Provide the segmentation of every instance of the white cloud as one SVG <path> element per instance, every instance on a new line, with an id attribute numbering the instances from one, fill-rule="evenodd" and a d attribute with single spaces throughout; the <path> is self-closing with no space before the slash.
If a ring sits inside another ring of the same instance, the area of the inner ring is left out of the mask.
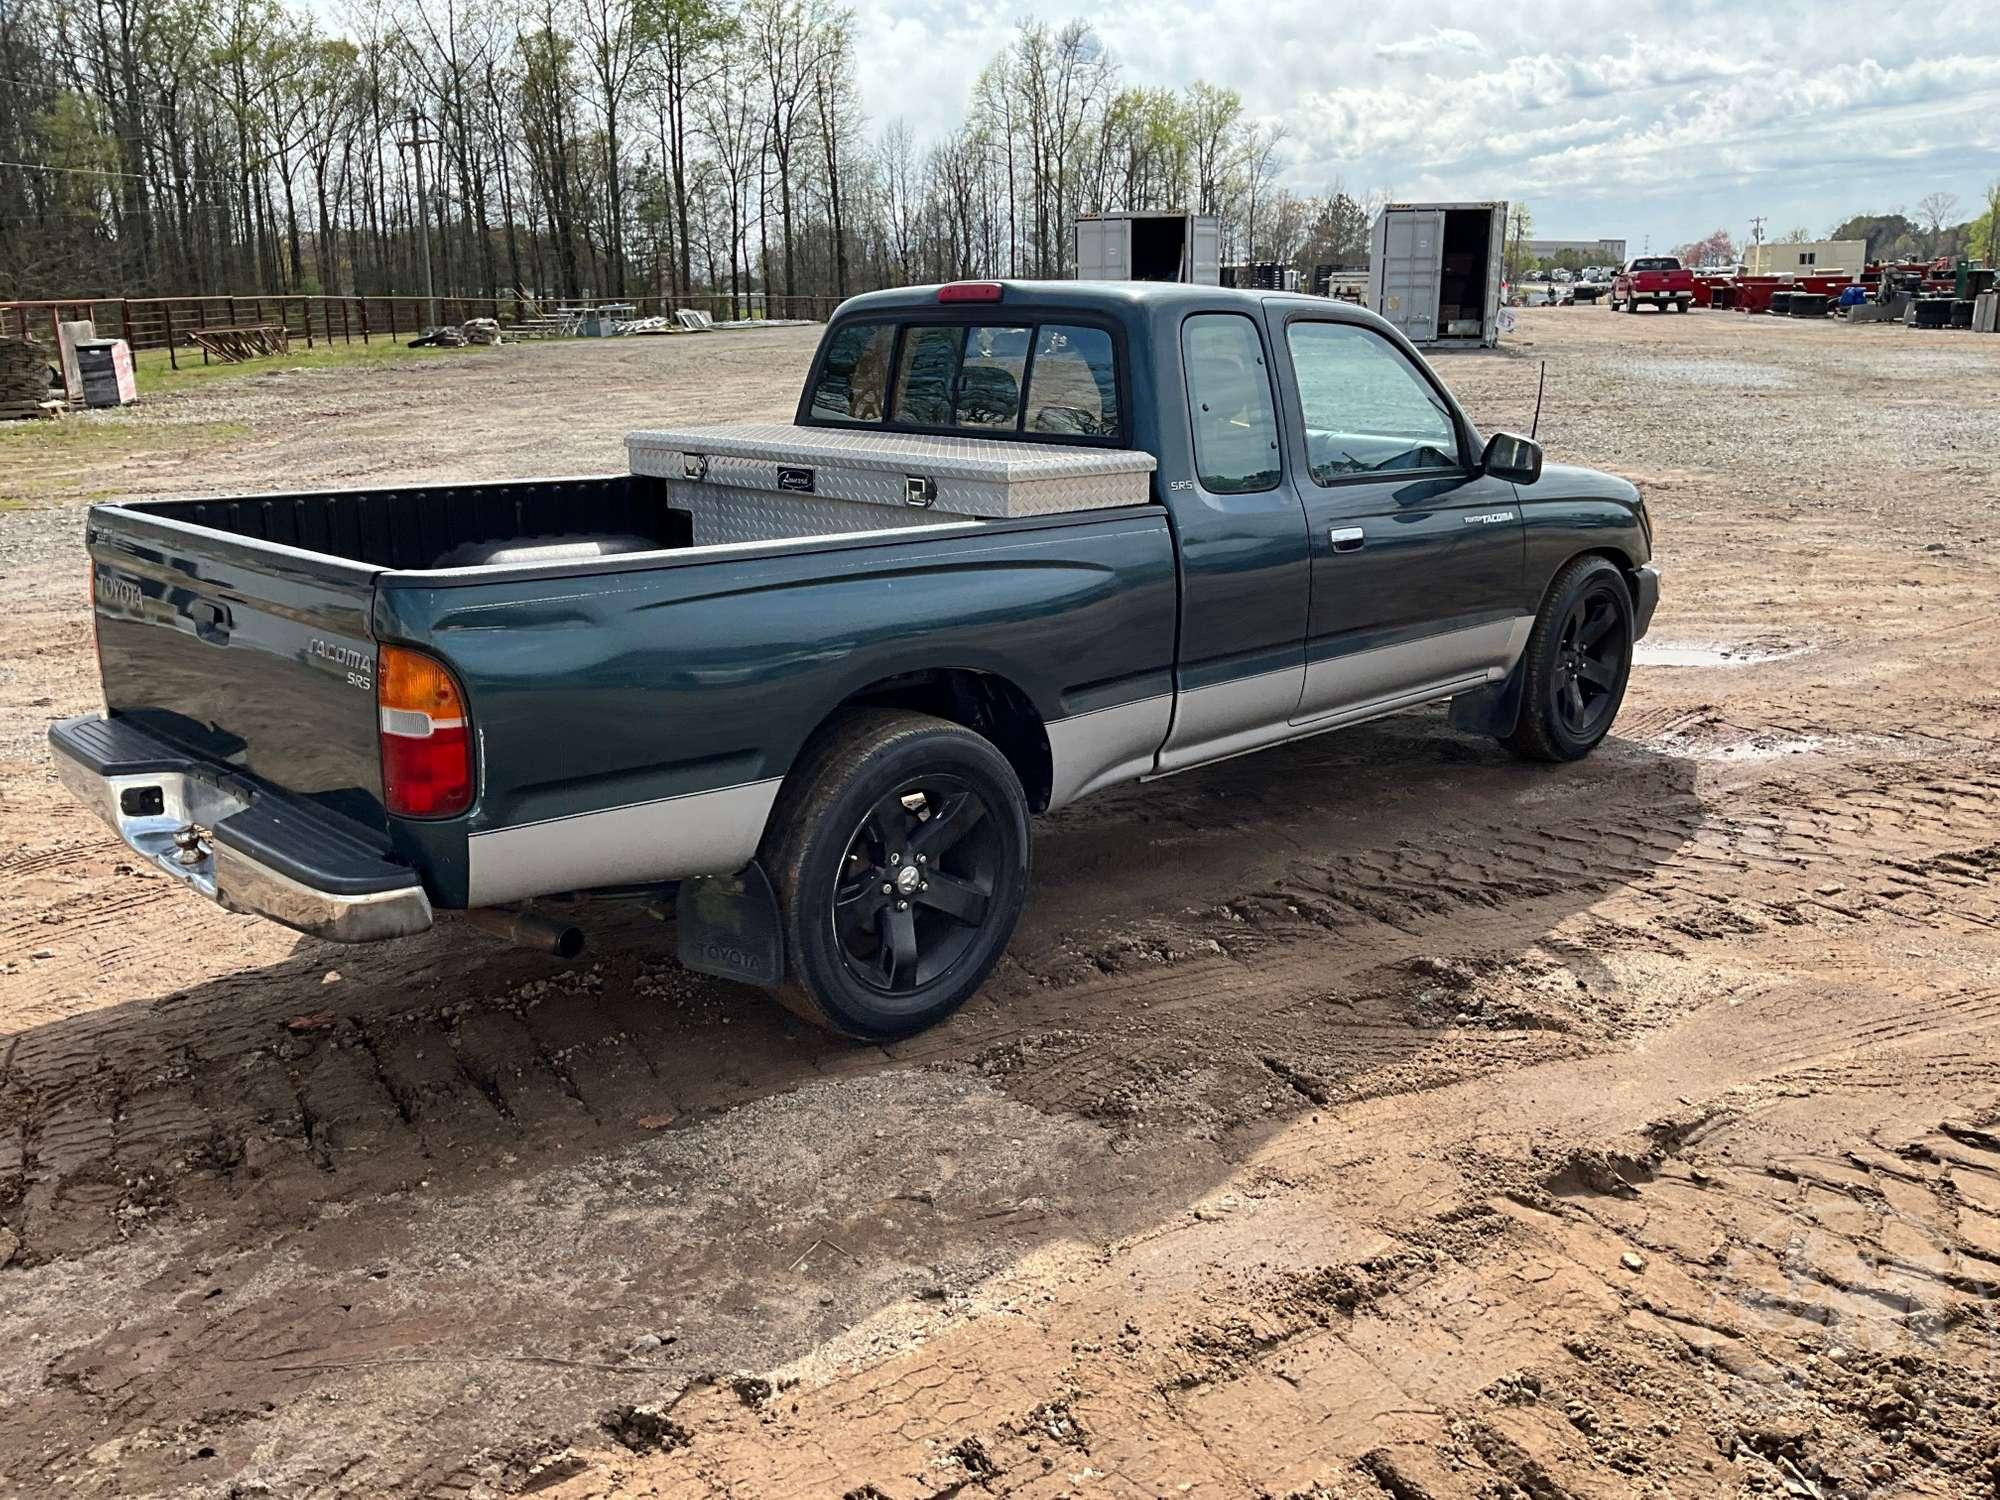
<path id="1" fill-rule="evenodd" d="M 1752 213 L 1823 229 L 1852 212 L 1890 209 L 1942 188 L 1971 205 L 2000 173 L 2000 34 L 1982 0 L 1932 0 L 1898 9 L 1894 27 L 1854 0 L 1769 0 L 1752 10 L 1733 0 L 1568 0 L 1559 9 L 1504 9 L 1432 0 L 1330 16 L 1322 0 L 1260 0 L 1252 13 L 1211 0 L 1137 0 L 1112 8 L 1060 0 L 1006 13 L 966 0 L 892 0 L 858 12 L 862 100 L 877 123 L 902 115 L 927 139 L 959 122 L 971 82 L 1024 15 L 1056 24 L 1078 17 L 1095 26 L 1131 84 L 1181 86 L 1200 78 L 1238 89 L 1252 115 L 1287 127 L 1284 179 L 1297 190 L 1393 188 L 1400 197 L 1529 199 L 1542 232 L 1674 242 L 1723 224 L 1742 234 Z"/>
<path id="2" fill-rule="evenodd" d="M 1435 26 L 1425 35 L 1377 44 L 1374 49 L 1375 57 L 1391 61 L 1429 57 L 1438 54 L 1461 56 L 1489 55 L 1491 49 L 1477 35 L 1464 29 Z"/>

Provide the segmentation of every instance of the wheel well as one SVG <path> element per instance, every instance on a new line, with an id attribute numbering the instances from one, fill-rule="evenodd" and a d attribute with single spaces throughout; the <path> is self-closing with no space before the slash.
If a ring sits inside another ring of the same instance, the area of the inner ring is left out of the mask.
<path id="1" fill-rule="evenodd" d="M 1638 587 L 1638 566 L 1624 553 L 1615 548 L 1606 547 L 1584 548 L 1564 562 L 1551 576 L 1551 582 L 1544 592 L 1545 600 L 1556 576 L 1573 562 L 1583 557 L 1597 556 L 1612 562 L 1619 570 L 1636 600 Z"/>
<path id="2" fill-rule="evenodd" d="M 973 730 L 994 744 L 1010 762 L 1021 782 L 1031 808 L 1038 812 L 1047 809 L 1052 785 L 1052 755 L 1043 720 L 1025 693 L 1012 682 L 993 674 L 967 669 L 928 669 L 878 681 L 850 695 L 833 712 L 860 706 L 895 707 L 929 714 Z"/>

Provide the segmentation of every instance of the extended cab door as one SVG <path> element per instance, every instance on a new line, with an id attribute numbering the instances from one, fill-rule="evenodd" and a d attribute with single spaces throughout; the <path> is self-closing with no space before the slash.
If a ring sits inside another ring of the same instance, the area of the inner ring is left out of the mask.
<path id="1" fill-rule="evenodd" d="M 1513 485 L 1478 473 L 1469 431 L 1430 373 L 1392 340 L 1362 323 L 1289 310 L 1282 318 L 1283 372 L 1293 431 L 1290 463 L 1308 516 L 1311 555 L 1305 679 L 1295 718 L 1302 723 L 1334 715 L 1357 717 L 1476 686 L 1504 674 L 1518 654 L 1532 620 L 1521 613 L 1525 533 Z"/>
<path id="2" fill-rule="evenodd" d="M 1304 678 L 1303 642 L 1308 588 L 1306 516 L 1287 473 L 1267 324 L 1235 304 L 1228 309 L 1195 311 L 1171 324 L 1164 313 L 1154 348 L 1161 392 L 1159 477 L 1173 520 L 1181 568 L 1181 611 L 1173 724 L 1158 763 L 1164 773 L 1286 739 Z"/>

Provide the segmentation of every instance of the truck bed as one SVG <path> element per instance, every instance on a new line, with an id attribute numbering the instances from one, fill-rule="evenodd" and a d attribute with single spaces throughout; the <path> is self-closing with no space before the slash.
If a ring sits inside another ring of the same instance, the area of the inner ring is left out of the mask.
<path id="1" fill-rule="evenodd" d="M 119 753 L 153 777 L 164 764 L 217 811 L 241 820 L 247 807 L 291 834 L 297 860 L 333 818 L 353 848 L 420 876 L 433 903 L 480 906 L 556 891 L 730 870 L 748 858 L 785 770 L 813 728 L 846 696 L 933 670 L 995 671 L 1018 683 L 1047 722 L 1143 699 L 1145 722 L 1119 739 L 1090 718 L 1089 754 L 1055 760 L 1037 797 L 1064 801 L 1115 761 L 1150 752 L 1165 730 L 1174 634 L 1174 556 L 1164 509 L 1153 504 L 990 521 L 938 516 L 932 524 L 698 547 L 660 479 L 627 476 L 124 503 L 94 506 L 87 531 L 101 672 L 109 721 L 127 731 Z M 478 747 L 478 799 L 465 816 L 429 821 L 394 815 L 386 805 L 375 686 L 380 653 L 394 643 L 443 660 L 461 685 Z"/>
<path id="2" fill-rule="evenodd" d="M 670 507 L 663 479 L 627 474 L 548 480 L 519 481 L 138 502 L 123 508 L 229 535 L 276 543 L 324 556 L 395 570 L 414 570 L 542 559 L 504 554 L 571 543 L 571 556 L 679 548 L 693 545 L 688 512 Z M 577 552 L 586 543 L 595 543 L 595 551 Z"/>

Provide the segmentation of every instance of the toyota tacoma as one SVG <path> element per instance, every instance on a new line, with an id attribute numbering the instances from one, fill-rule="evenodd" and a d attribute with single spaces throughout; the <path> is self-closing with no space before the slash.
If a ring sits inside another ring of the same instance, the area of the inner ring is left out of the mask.
<path id="1" fill-rule="evenodd" d="M 1005 281 L 886 291 L 847 300 L 827 325 L 791 424 L 693 427 L 630 434 L 628 473 L 594 477 L 96 504 L 86 519 L 92 609 L 105 709 L 51 727 L 53 758 L 66 784 L 156 869 L 218 903 L 339 942 L 398 938 L 457 911 L 531 935 L 564 897 L 616 894 L 676 902 L 680 956 L 693 967 L 768 986 L 810 1020 L 852 1038 L 897 1038 L 939 1020 L 975 992 L 1007 946 L 1029 885 L 1032 818 L 1095 793 L 1446 699 L 1453 722 L 1538 762 L 1575 761 L 1610 730 L 1659 593 L 1647 507 L 1625 479 L 1548 462 L 1531 439 L 1479 431 L 1421 355 L 1380 317 L 1333 299 L 1176 285 Z"/>

